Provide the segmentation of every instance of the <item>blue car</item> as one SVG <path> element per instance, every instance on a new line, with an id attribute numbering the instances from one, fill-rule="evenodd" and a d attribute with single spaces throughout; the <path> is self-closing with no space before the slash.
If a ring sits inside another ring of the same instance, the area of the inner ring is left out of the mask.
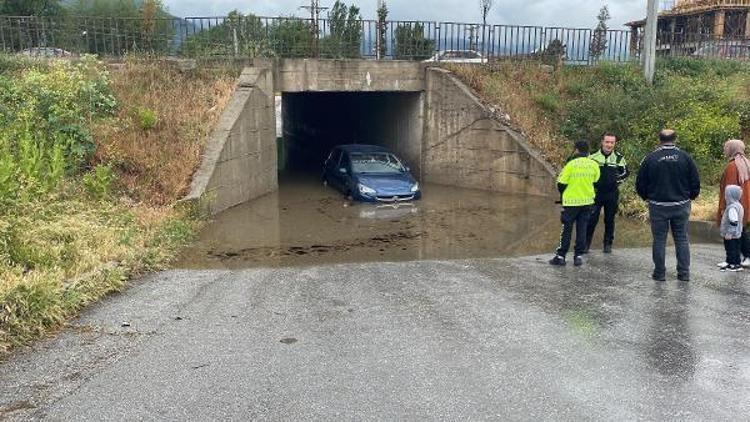
<path id="1" fill-rule="evenodd" d="M 400 202 L 421 199 L 421 193 L 419 184 L 410 173 L 409 168 L 404 166 L 400 160 L 386 148 L 370 145 L 340 145 L 333 149 L 325 163 L 323 178 L 324 183 L 340 191 L 346 196 L 358 201 L 369 202 Z"/>

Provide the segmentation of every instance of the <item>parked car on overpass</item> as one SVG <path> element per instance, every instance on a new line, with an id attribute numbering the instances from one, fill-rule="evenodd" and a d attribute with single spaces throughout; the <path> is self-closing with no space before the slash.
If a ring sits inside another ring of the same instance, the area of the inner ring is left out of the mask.
<path id="1" fill-rule="evenodd" d="M 60 48 L 50 47 L 34 47 L 25 49 L 19 52 L 20 55 L 31 57 L 50 58 L 70 58 L 75 56 L 75 54 L 69 51 Z"/>
<path id="2" fill-rule="evenodd" d="M 487 59 L 480 53 L 474 50 L 447 50 L 439 52 L 429 59 L 424 62 L 428 63 L 437 62 L 455 63 L 478 64 L 487 63 Z"/>
<path id="3" fill-rule="evenodd" d="M 401 202 L 421 199 L 421 192 L 419 184 L 410 173 L 410 169 L 402 164 L 398 158 L 386 148 L 372 145 L 339 145 L 332 150 L 324 165 L 323 182 L 343 193 L 348 197 L 354 200 L 366 202 Z"/>

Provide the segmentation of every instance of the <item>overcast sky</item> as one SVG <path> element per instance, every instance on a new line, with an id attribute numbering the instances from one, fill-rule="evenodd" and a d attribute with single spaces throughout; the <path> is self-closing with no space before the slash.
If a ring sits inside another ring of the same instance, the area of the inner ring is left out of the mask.
<path id="1" fill-rule="evenodd" d="M 645 17 L 646 0 L 494 0 L 494 5 L 487 22 L 498 24 L 580 27 L 594 27 L 596 23 L 596 16 L 602 5 L 608 4 L 612 17 L 610 29 L 622 29 L 623 23 Z M 170 12 L 178 16 L 223 16 L 233 9 L 265 16 L 301 16 L 308 13 L 298 7 L 303 4 L 309 4 L 310 0 L 164 0 Z M 390 13 L 388 19 L 468 22 L 472 23 L 481 21 L 479 0 L 386 0 Z M 357 4 L 362 10 L 362 14 L 365 19 L 374 19 L 377 0 L 343 0 L 348 4 Z M 321 0 L 321 6 L 331 6 L 335 0 Z"/>

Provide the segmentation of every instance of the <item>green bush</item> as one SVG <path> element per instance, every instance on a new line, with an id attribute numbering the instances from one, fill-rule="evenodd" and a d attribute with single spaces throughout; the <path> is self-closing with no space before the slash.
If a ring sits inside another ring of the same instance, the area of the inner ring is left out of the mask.
<path id="1" fill-rule="evenodd" d="M 140 126 L 143 130 L 150 130 L 156 127 L 158 120 L 157 114 L 154 110 L 144 107 L 137 110 L 138 119 Z"/>
<path id="2" fill-rule="evenodd" d="M 60 61 L 44 66 L 32 66 L 24 68 L 24 72 L 0 74 L 0 204 L 6 207 L 14 201 L 28 199 L 55 190 L 66 175 L 76 174 L 86 168 L 95 151 L 95 143 L 88 128 L 93 120 L 110 114 L 117 106 L 108 86 L 108 75 L 103 64 L 89 57 L 85 57 L 77 64 Z M 4 58 L 0 63 L 5 68 L 13 68 L 6 61 L 13 63 L 12 59 Z M 23 66 L 25 62 L 21 60 L 17 66 Z"/>
<path id="3" fill-rule="evenodd" d="M 99 165 L 92 171 L 84 175 L 83 182 L 87 192 L 95 199 L 104 199 L 110 196 L 113 181 L 114 183 L 115 175 L 111 167 L 104 165 Z"/>

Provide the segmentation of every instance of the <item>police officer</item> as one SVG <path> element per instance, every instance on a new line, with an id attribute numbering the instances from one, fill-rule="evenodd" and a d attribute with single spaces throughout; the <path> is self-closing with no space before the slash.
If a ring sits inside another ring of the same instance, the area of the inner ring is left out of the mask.
<path id="1" fill-rule="evenodd" d="M 606 133 L 602 136 L 601 149 L 589 157 L 600 166 L 601 177 L 596 185 L 596 197 L 588 227 L 586 253 L 589 251 L 602 210 L 604 210 L 604 222 L 605 226 L 603 248 L 603 253 L 611 253 L 615 232 L 615 220 L 619 205 L 619 186 L 629 175 L 626 161 L 622 154 L 615 150 L 617 139 L 615 135 L 610 133 Z"/>
<path id="2" fill-rule="evenodd" d="M 559 266 L 566 266 L 566 256 L 570 247 L 574 224 L 576 228 L 576 240 L 574 254 L 574 266 L 580 266 L 584 263 L 581 255 L 585 252 L 587 230 L 592 206 L 595 202 L 595 191 L 594 184 L 600 179 L 600 169 L 596 162 L 589 158 L 589 146 L 587 141 L 579 141 L 575 144 L 576 156 L 568 162 L 562 171 L 558 179 L 558 188 L 562 196 L 562 206 L 561 221 L 563 226 L 559 246 L 554 257 L 548 262 L 552 265 Z"/>

